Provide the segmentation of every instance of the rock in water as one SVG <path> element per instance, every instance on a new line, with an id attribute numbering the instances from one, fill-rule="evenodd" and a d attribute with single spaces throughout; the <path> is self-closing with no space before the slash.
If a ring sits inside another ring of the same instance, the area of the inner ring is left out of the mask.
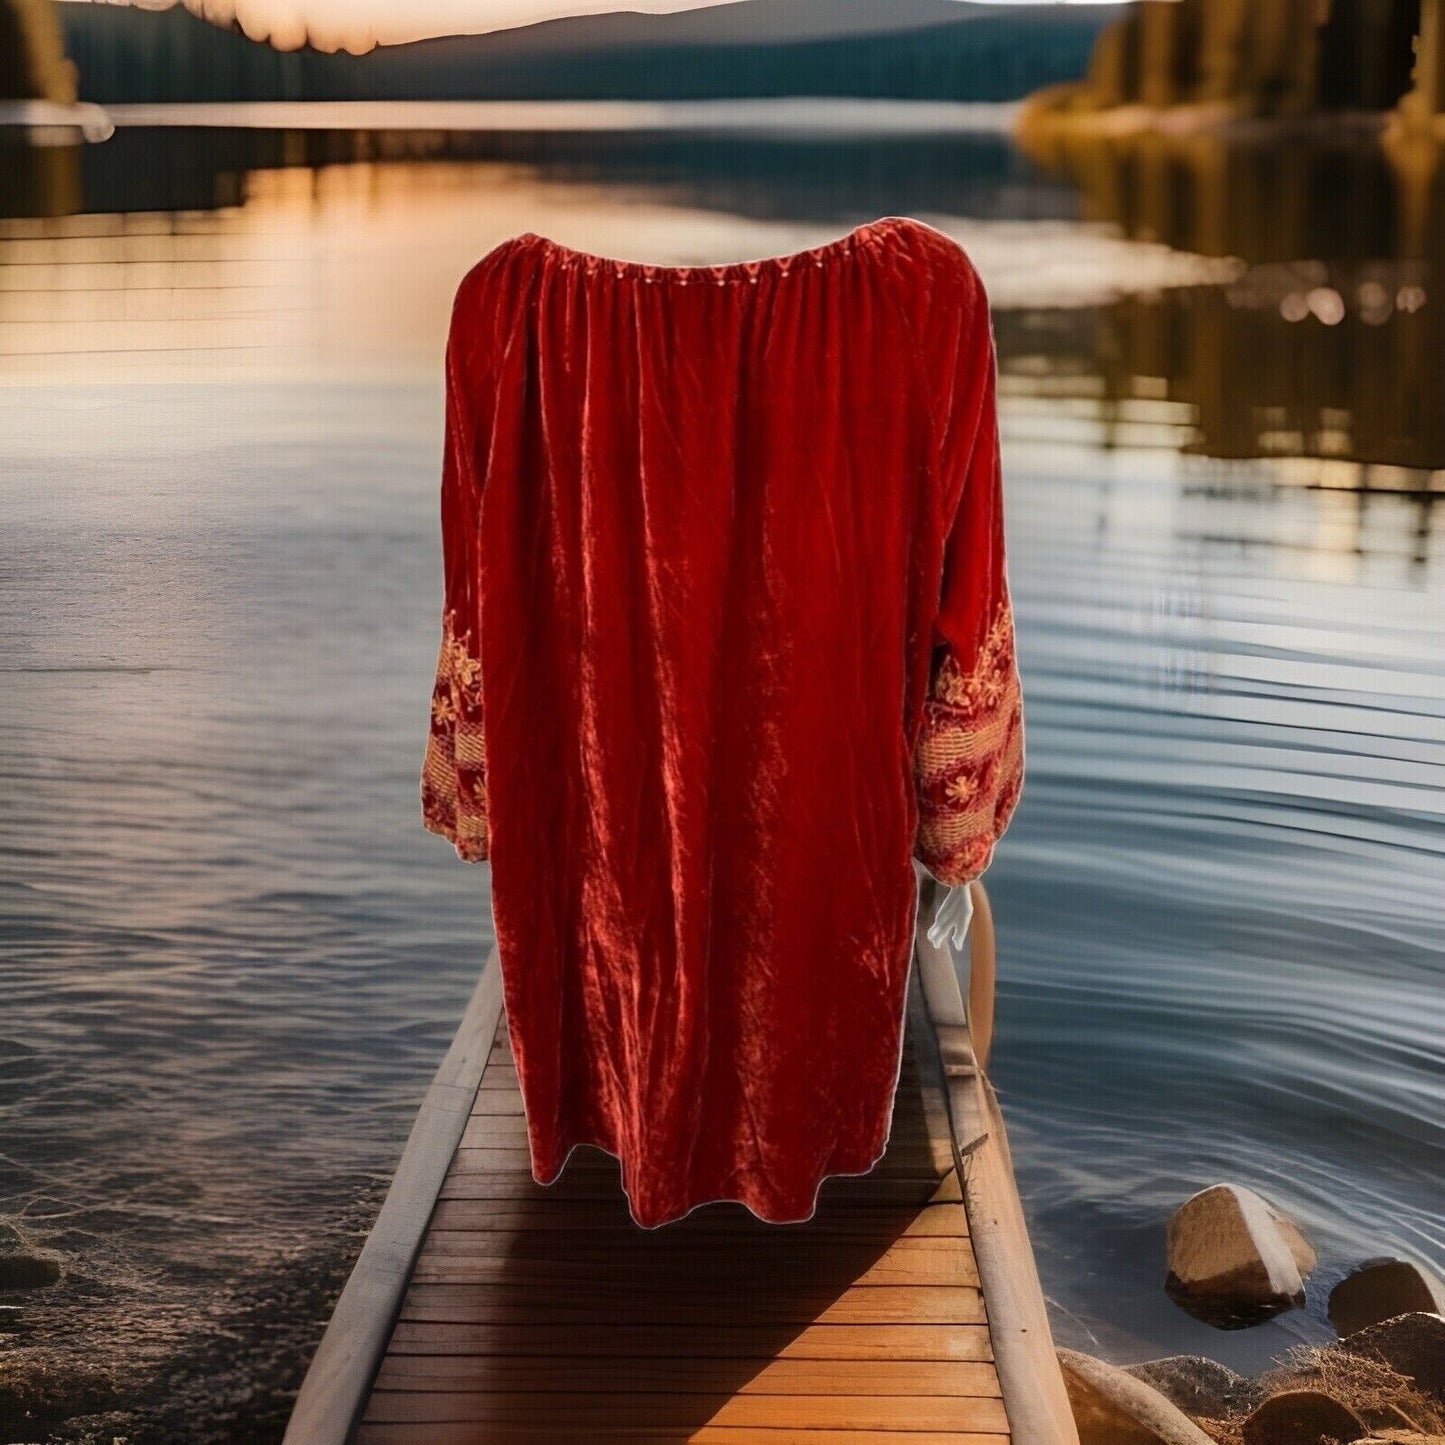
<path id="1" fill-rule="evenodd" d="M 0 1254 L 0 1290 L 17 1290 L 38 1288 L 54 1284 L 60 1277 L 60 1263 L 52 1257 L 14 1253 Z"/>
<path id="2" fill-rule="evenodd" d="M 1242 1328 L 1304 1303 L 1304 1278 L 1315 1268 L 1316 1254 L 1293 1221 L 1249 1188 L 1222 1183 L 1194 1194 L 1176 1209 L 1168 1224 L 1168 1276 L 1165 1287 L 1171 1298 L 1196 1317 L 1220 1328 Z"/>
<path id="3" fill-rule="evenodd" d="M 1125 1372 L 1155 1388 L 1177 1407 L 1196 1418 L 1223 1419 L 1257 1405 L 1264 1396 L 1264 1387 L 1218 1362 L 1201 1356 L 1177 1355 L 1125 1366 Z"/>
<path id="4" fill-rule="evenodd" d="M 1346 1337 L 1338 1347 L 1351 1353 L 1381 1360 L 1411 1381 L 1416 1388 L 1445 1402 L 1445 1314 L 1413 1311 L 1367 1327 Z"/>
<path id="5" fill-rule="evenodd" d="M 1423 1265 L 1390 1258 L 1380 1258 L 1365 1262 L 1337 1284 L 1330 1295 L 1328 1309 L 1330 1321 L 1340 1336 L 1348 1336 L 1375 1324 L 1409 1313 L 1422 1312 L 1445 1315 L 1445 1283 Z"/>
<path id="6" fill-rule="evenodd" d="M 1080 1445 L 1212 1445 L 1211 1438 L 1152 1386 L 1124 1370 L 1077 1351 L 1061 1348 L 1056 1351 L 1063 1370 L 1070 1405 L 1079 1431 Z"/>
<path id="7" fill-rule="evenodd" d="M 56 1256 L 33 1249 L 17 1227 L 7 1220 L 0 1223 L 0 1290 L 18 1290 L 42 1287 L 55 1283 L 61 1275 L 60 1260 Z"/>
<path id="8" fill-rule="evenodd" d="M 1304 1389 L 1287 1391 L 1269 1396 L 1247 1417 L 1242 1426 L 1243 1445 L 1350 1445 L 1369 1434 L 1369 1428 L 1354 1410 L 1327 1394 L 1316 1390 Z"/>

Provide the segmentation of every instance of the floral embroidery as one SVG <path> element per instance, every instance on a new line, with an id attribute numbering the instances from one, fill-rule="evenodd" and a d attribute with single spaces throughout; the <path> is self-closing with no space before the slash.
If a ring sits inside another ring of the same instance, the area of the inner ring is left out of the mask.
<path id="1" fill-rule="evenodd" d="M 475 655 L 471 633 L 458 633 L 455 611 L 446 612 L 431 703 L 431 718 L 421 781 L 422 812 L 425 828 L 449 839 L 460 857 L 467 861 L 479 861 L 490 857 L 490 835 L 483 746 L 481 664 Z"/>
<path id="2" fill-rule="evenodd" d="M 1024 759 L 1022 705 L 1011 606 L 1006 592 L 999 602 L 973 666 L 966 672 L 952 648 L 945 649 L 932 679 L 914 757 L 919 813 L 917 856 L 940 881 L 958 885 L 980 875 L 992 860 L 994 846 L 1006 827 L 1021 792 Z"/>
<path id="3" fill-rule="evenodd" d="M 957 803 L 966 804 L 977 794 L 979 783 L 977 777 L 969 774 L 963 774 L 949 780 L 945 786 L 945 792 L 950 799 Z"/>

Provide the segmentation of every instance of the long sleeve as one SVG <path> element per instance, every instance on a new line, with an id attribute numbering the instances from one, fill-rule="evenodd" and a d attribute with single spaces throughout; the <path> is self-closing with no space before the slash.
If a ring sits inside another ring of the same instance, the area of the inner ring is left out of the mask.
<path id="1" fill-rule="evenodd" d="M 1002 473 L 996 405 L 997 375 L 996 351 L 986 292 L 971 270 L 972 292 L 946 345 L 937 464 L 946 499 L 957 497 L 946 539 L 929 687 L 913 762 L 920 817 L 915 855 L 940 883 L 964 884 L 985 872 L 1021 794 L 1024 769 L 1022 694 L 1015 653 L 1013 618 L 1006 568 Z"/>
<path id="2" fill-rule="evenodd" d="M 447 348 L 445 429 L 441 490 L 441 520 L 444 579 L 442 634 L 430 707 L 430 718 L 421 783 L 422 811 L 425 828 L 450 840 L 463 861 L 481 861 L 491 856 L 485 767 L 480 650 L 480 614 L 476 554 L 480 504 L 463 393 L 458 380 L 457 321 Z"/>

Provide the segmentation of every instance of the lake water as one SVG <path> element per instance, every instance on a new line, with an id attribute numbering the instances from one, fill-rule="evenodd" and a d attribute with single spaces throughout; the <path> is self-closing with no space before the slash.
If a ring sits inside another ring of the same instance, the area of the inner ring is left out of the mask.
<path id="1" fill-rule="evenodd" d="M 1445 352 L 1431 207 L 1410 207 L 1411 177 L 1351 150 L 1375 200 L 1351 226 L 1312 202 L 1311 162 L 1252 154 L 1209 173 L 1244 177 L 1220 195 L 1176 157 L 1115 155 L 1042 170 L 992 125 L 886 107 L 831 125 L 826 105 L 779 128 L 742 111 L 670 128 L 665 112 L 624 129 L 428 130 L 412 111 L 387 130 L 184 126 L 129 127 L 82 153 L 24 154 L 0 205 L 0 945 L 0 1213 L 65 1264 L 53 1289 L 0 1295 L 7 1375 L 59 1418 L 109 1410 L 132 1441 L 273 1441 L 491 943 L 486 877 L 420 828 L 416 788 L 439 621 L 440 354 L 455 281 L 492 244 L 526 229 L 608 255 L 686 264 L 792 252 L 883 214 L 912 214 L 959 237 L 989 283 L 1000 339 L 1009 547 L 1029 736 L 1025 794 L 987 879 L 1000 934 L 1000 988 L 993 1065 L 1057 1340 L 1123 1361 L 1189 1350 L 1254 1369 L 1297 1341 L 1327 1338 L 1327 1290 L 1355 1262 L 1390 1252 L 1445 1267 L 1445 834 L 1445 566 L 1441 557 L 1445 424 L 1434 397 Z M 1219 1332 L 1183 1314 L 1163 1293 L 1165 1219 L 1190 1192 L 1222 1179 L 1254 1186 L 1300 1221 L 1321 1255 L 1305 1308 L 1248 1331 Z M 1260 191 L 1275 166 L 1305 167 L 1301 186 Z M 1410 226 L 1380 223 L 1381 186 Z M 1291 198 L 1264 218 L 1249 208 L 1260 193 Z"/>

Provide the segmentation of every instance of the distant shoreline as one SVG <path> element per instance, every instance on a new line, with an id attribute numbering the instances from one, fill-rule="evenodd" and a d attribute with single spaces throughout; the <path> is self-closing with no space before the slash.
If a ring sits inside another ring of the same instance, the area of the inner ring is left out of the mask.
<path id="1" fill-rule="evenodd" d="M 659 101 L 595 100 L 420 101 L 284 101 L 112 104 L 105 109 L 116 127 L 207 127 L 253 129 L 497 131 L 779 130 L 788 132 L 898 134 L 977 132 L 993 134 L 1011 132 L 1020 110 L 1020 102 L 970 102 L 806 96 L 797 97 Z"/>

